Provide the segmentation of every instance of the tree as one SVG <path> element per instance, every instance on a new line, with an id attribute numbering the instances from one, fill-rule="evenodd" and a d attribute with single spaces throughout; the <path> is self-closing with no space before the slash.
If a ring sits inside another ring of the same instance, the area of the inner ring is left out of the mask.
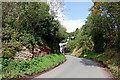
<path id="1" fill-rule="evenodd" d="M 49 13 L 50 8 L 48 4 L 44 2 L 36 3 L 38 2 L 31 2 L 33 3 L 25 2 L 15 2 L 11 3 L 3 2 L 2 5 L 3 5 L 2 8 L 3 15 L 2 17 L 3 25 L 2 23 L 3 29 L 6 28 L 10 28 L 16 30 L 13 32 L 17 33 L 22 34 L 15 37 L 18 37 L 22 46 L 26 46 L 28 48 L 33 51 L 35 47 L 36 44 L 40 46 L 44 44 L 45 45 L 47 45 L 44 47 L 50 47 L 52 49 L 58 49 L 58 43 L 61 39 L 59 37 L 57 38 L 56 36 L 58 29 L 60 26 L 60 24 L 58 20 L 55 20 L 55 19 L 54 15 Z M 9 34 L 6 36 L 10 36 L 12 32 L 9 32 L 8 30 L 7 34 Z M 6 38 L 10 41 L 12 41 L 12 38 Z M 3 36 L 3 42 L 5 42 L 5 38 Z M 54 52 L 54 50 L 51 51 Z"/>

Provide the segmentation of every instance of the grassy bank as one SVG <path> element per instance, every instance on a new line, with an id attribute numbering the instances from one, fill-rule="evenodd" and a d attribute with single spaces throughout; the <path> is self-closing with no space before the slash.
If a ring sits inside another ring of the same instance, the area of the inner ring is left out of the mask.
<path id="1" fill-rule="evenodd" d="M 5 78 L 9 79 L 14 78 L 18 78 L 23 77 L 29 75 L 31 75 L 35 73 L 37 74 L 37 73 L 49 70 L 52 68 L 53 68 L 58 65 L 64 61 L 65 61 L 65 56 L 61 54 L 49 54 L 51 55 L 46 55 L 43 57 L 34 57 L 31 61 L 29 60 L 30 61 L 25 61 L 17 62 L 11 59 L 4 59 L 2 62 L 2 66 L 3 64 L 2 69 L 2 76 L 3 80 Z"/>
<path id="2" fill-rule="evenodd" d="M 120 73 L 120 70 L 118 66 L 119 65 L 118 61 L 118 57 L 119 55 L 118 54 L 120 53 L 116 53 L 114 50 L 110 49 L 112 50 L 107 50 L 103 53 L 101 54 L 97 54 L 93 52 L 87 52 L 83 55 L 78 56 L 81 58 L 93 59 L 94 61 L 101 62 L 106 65 L 108 66 L 108 67 L 115 77 L 115 78 L 119 78 L 120 79 L 120 77 L 118 76 L 120 76 L 119 71 Z"/>

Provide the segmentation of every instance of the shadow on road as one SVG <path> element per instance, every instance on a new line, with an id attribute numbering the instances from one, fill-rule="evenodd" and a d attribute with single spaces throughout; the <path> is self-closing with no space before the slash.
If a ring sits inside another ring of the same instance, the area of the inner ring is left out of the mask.
<path id="1" fill-rule="evenodd" d="M 103 67 L 101 65 L 91 60 L 83 58 L 82 57 L 80 62 L 84 65 L 88 66 L 92 66 Z"/>

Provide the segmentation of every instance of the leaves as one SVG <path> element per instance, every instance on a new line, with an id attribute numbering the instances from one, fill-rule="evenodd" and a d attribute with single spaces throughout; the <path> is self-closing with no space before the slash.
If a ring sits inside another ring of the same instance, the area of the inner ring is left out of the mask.
<path id="1" fill-rule="evenodd" d="M 8 79 L 14 78 L 18 78 L 20 76 L 28 75 L 32 75 L 34 73 L 42 72 L 46 70 L 48 70 L 56 66 L 61 63 L 65 60 L 65 56 L 61 54 L 49 54 L 51 55 L 47 55 L 43 57 L 35 57 L 30 61 L 25 61 L 17 62 L 11 59 L 4 59 L 2 62 L 2 66 L 3 64 L 2 69 L 2 76 L 3 74 L 2 78 L 5 79 L 10 78 Z"/>
<path id="2" fill-rule="evenodd" d="M 55 20 L 54 17 L 55 19 L 54 15 L 49 13 L 50 9 L 49 5 L 47 3 L 43 2 L 38 3 L 36 2 L 19 2 L 15 2 L 11 3 L 3 2 L 2 5 L 2 19 L 3 25 L 2 23 L 3 29 L 3 43 L 5 43 L 8 47 L 8 43 L 11 46 L 15 48 L 19 48 L 21 46 L 26 46 L 29 50 L 33 50 L 33 49 L 36 44 L 40 46 L 44 44 L 52 49 L 58 49 L 59 45 L 57 44 L 59 43 L 61 39 L 60 34 L 57 35 L 59 36 L 56 36 L 58 29 L 60 26 L 60 25 L 59 21 Z"/>

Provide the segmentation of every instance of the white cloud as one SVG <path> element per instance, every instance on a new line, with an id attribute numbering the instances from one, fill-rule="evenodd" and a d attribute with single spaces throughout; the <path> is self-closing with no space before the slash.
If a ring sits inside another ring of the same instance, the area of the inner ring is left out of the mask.
<path id="1" fill-rule="evenodd" d="M 76 28 L 79 28 L 80 29 L 82 27 L 82 25 L 84 25 L 84 21 L 81 21 L 80 19 L 77 19 L 77 20 L 64 20 L 64 18 L 68 19 L 66 15 L 64 15 L 64 13 L 61 11 L 68 8 L 65 5 L 63 5 L 58 2 L 58 0 L 48 0 L 48 3 L 50 5 L 50 7 L 53 11 L 55 11 L 57 17 L 55 18 L 55 20 L 59 20 L 60 23 L 67 29 L 67 32 L 72 32 L 76 30 Z M 76 1 L 85 1 L 85 0 L 76 0 Z M 53 1 L 52 4 L 50 4 L 50 1 Z M 68 0 L 68 1 L 74 1 L 74 0 Z M 86 1 L 89 1 L 89 0 L 86 0 Z M 64 2 L 64 0 L 63 1 Z M 67 1 L 67 0 L 66 0 Z"/>
<path id="2" fill-rule="evenodd" d="M 65 20 L 60 23 L 65 27 L 66 27 L 68 33 L 69 32 L 73 32 L 77 29 L 75 28 L 79 28 L 79 30 L 82 26 L 82 25 L 86 24 L 79 19 L 77 20 Z"/>

